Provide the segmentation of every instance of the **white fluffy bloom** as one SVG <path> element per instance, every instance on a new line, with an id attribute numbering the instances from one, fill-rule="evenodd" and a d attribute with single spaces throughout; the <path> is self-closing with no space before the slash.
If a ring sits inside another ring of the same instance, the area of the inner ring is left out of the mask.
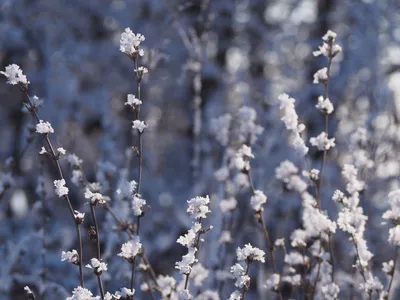
<path id="1" fill-rule="evenodd" d="M 71 297 L 67 297 L 66 300 L 100 300 L 100 297 L 94 297 L 91 291 L 80 286 L 76 288 L 75 288 L 72 293 L 73 294 Z"/>
<path id="2" fill-rule="evenodd" d="M 140 237 L 136 235 L 131 240 L 123 244 L 121 248 L 121 252 L 117 255 L 124 258 L 125 259 L 129 262 L 133 262 L 133 260 L 138 254 L 142 248 L 142 244 L 140 242 Z"/>
<path id="3" fill-rule="evenodd" d="M 190 277 L 193 281 L 195 286 L 197 287 L 201 287 L 203 284 L 204 280 L 206 280 L 207 279 L 209 275 L 209 271 L 200 263 L 197 263 L 193 265 L 191 273 L 190 272 Z"/>
<path id="4" fill-rule="evenodd" d="M 58 147 L 60 148 L 57 148 L 57 151 L 61 154 L 65 155 L 66 154 L 66 150 L 62 147 Z"/>
<path id="5" fill-rule="evenodd" d="M 242 300 L 241 292 L 237 290 L 235 290 L 230 296 L 228 300 Z"/>
<path id="6" fill-rule="evenodd" d="M 79 256 L 78 252 L 74 249 L 71 251 L 66 251 L 68 252 L 62 251 L 61 256 L 61 261 L 65 261 L 66 260 L 71 263 L 76 264 L 77 264 L 79 260 Z"/>
<path id="7" fill-rule="evenodd" d="M 256 212 L 261 211 L 263 210 L 262 206 L 267 200 L 267 196 L 260 190 L 256 190 L 250 200 L 250 203 L 252 207 Z"/>
<path id="8" fill-rule="evenodd" d="M 297 252 L 290 252 L 290 253 L 285 255 L 284 260 L 284 262 L 290 265 L 290 266 L 303 265 L 308 265 L 309 261 L 309 258 L 306 256 L 304 256 Z"/>
<path id="9" fill-rule="evenodd" d="M 135 289 L 129 289 L 124 287 L 120 289 L 122 290 L 116 292 L 114 296 L 115 299 L 129 299 L 128 297 L 132 298 L 133 297 L 135 293 Z"/>
<path id="10" fill-rule="evenodd" d="M 379 279 L 380 278 L 375 277 L 370 273 L 368 273 L 366 282 L 360 284 L 360 289 L 365 291 L 366 293 L 370 293 L 375 291 L 379 293 L 383 288 L 383 286 Z"/>
<path id="11" fill-rule="evenodd" d="M 285 127 L 291 132 L 290 139 L 291 146 L 296 150 L 299 154 L 304 155 L 308 153 L 308 147 L 306 147 L 304 141 L 301 137 L 300 134 L 305 128 L 304 124 L 299 124 L 298 120 L 298 116 L 296 112 L 294 102 L 295 104 L 295 99 L 291 98 L 286 94 L 282 94 L 278 96 L 280 102 L 281 120 L 285 123 Z"/>
<path id="12" fill-rule="evenodd" d="M 266 289 L 276 291 L 279 289 L 280 279 L 280 275 L 278 274 L 271 274 L 269 278 L 266 280 L 265 287 Z"/>
<path id="13" fill-rule="evenodd" d="M 346 181 L 347 182 L 346 189 L 350 194 L 354 194 L 355 193 L 363 190 L 365 185 L 366 184 L 362 181 L 358 181 L 357 176 L 358 171 L 354 166 L 354 165 L 349 164 L 345 164 L 341 173 L 343 177 Z"/>
<path id="14" fill-rule="evenodd" d="M 67 157 L 68 162 L 70 163 L 71 167 L 78 167 L 82 164 L 83 160 L 79 158 L 76 154 L 69 154 Z"/>
<path id="15" fill-rule="evenodd" d="M 129 55 L 136 54 L 139 50 L 139 46 L 145 39 L 145 37 L 141 34 L 140 33 L 136 34 L 132 32 L 130 28 L 126 28 L 124 32 L 121 34 L 120 43 L 120 51 Z M 143 51 L 139 55 L 143 56 Z"/>
<path id="16" fill-rule="evenodd" d="M 88 263 L 86 266 L 88 268 L 93 269 L 96 275 L 101 274 L 104 270 L 104 272 L 107 271 L 107 264 L 98 260 L 97 258 L 92 258 L 89 265 Z"/>
<path id="17" fill-rule="evenodd" d="M 245 274 L 245 269 L 238 263 L 237 263 L 231 267 L 230 271 L 235 279 L 236 279 L 235 286 L 239 288 L 241 288 L 248 287 L 250 282 L 250 278 L 249 276 Z"/>
<path id="18" fill-rule="evenodd" d="M 198 196 L 187 201 L 188 203 L 188 207 L 187 212 L 190 213 L 191 217 L 195 219 L 204 218 L 206 218 L 206 214 L 211 212 L 209 209 L 208 205 L 210 201 L 209 196 L 203 197 Z"/>
<path id="19" fill-rule="evenodd" d="M 127 102 L 123 103 L 126 105 L 128 105 L 132 107 L 133 109 L 136 106 L 138 106 L 142 104 L 142 101 L 137 98 L 136 97 L 136 96 L 132 94 L 128 94 L 127 98 Z"/>
<path id="20" fill-rule="evenodd" d="M 398 225 L 390 229 L 389 230 L 389 237 L 388 241 L 393 245 L 398 246 L 400 246 L 400 225 Z"/>
<path id="21" fill-rule="evenodd" d="M 104 196 L 101 194 L 96 192 L 96 193 L 91 192 L 89 188 L 86 188 L 86 190 L 84 194 L 85 198 L 89 200 L 91 204 L 95 205 L 99 203 L 102 204 L 106 203 L 109 199 L 109 198 Z"/>
<path id="22" fill-rule="evenodd" d="M 60 179 L 62 180 L 55 180 L 54 183 L 55 188 L 55 192 L 59 198 L 60 197 L 67 195 L 69 190 L 65 185 L 66 183 L 64 179 Z"/>
<path id="23" fill-rule="evenodd" d="M 237 200 L 233 197 L 230 198 L 225 200 L 221 200 L 219 206 L 222 213 L 223 214 L 230 211 L 234 210 L 237 206 Z"/>
<path id="24" fill-rule="evenodd" d="M 141 216 L 143 212 L 143 208 L 145 204 L 146 206 L 146 200 L 143 199 L 140 194 L 134 194 L 132 201 L 132 206 L 133 212 L 135 216 Z"/>
<path id="25" fill-rule="evenodd" d="M 337 36 L 335 32 L 328 30 L 327 32 L 322 38 L 324 42 L 321 47 L 319 45 L 319 49 L 313 52 L 313 55 L 316 56 L 322 55 L 325 56 L 332 58 L 342 51 L 342 47 L 335 43 L 336 36 Z"/>
<path id="26" fill-rule="evenodd" d="M 298 116 L 295 110 L 295 100 L 294 98 L 290 98 L 289 95 L 285 94 L 279 94 L 278 99 L 280 102 L 280 109 L 282 113 L 282 117 L 281 120 L 284 121 L 285 125 L 288 130 L 293 130 L 293 131 L 297 130 L 298 124 Z"/>
<path id="27" fill-rule="evenodd" d="M 287 160 L 286 160 L 282 162 L 281 162 L 279 166 L 275 170 L 275 177 L 280 180 L 281 180 L 286 183 L 289 182 L 290 177 L 293 175 L 298 173 L 298 168 L 291 162 Z"/>
<path id="28" fill-rule="evenodd" d="M 21 83 L 25 85 L 29 84 L 29 82 L 26 77 L 23 73 L 19 66 L 15 64 L 11 64 L 5 68 L 5 73 L 4 71 L 0 71 L 0 73 L 7 77 L 7 83 L 12 84 L 10 85 L 15 85 L 19 83 Z"/>
<path id="29" fill-rule="evenodd" d="M 285 239 L 283 238 L 278 238 L 280 239 L 276 239 L 275 244 L 274 242 L 275 247 L 284 247 L 285 245 Z"/>
<path id="30" fill-rule="evenodd" d="M 54 130 L 49 122 L 45 122 L 42 120 L 40 120 L 38 124 L 36 126 L 36 132 L 42 134 L 54 133 Z"/>
<path id="31" fill-rule="evenodd" d="M 223 146 L 227 146 L 228 142 L 229 142 L 232 117 L 232 115 L 228 113 L 216 118 L 215 118 L 211 120 L 211 130 L 216 140 Z"/>
<path id="32" fill-rule="evenodd" d="M 338 297 L 340 290 L 339 286 L 332 282 L 329 282 L 329 283 L 322 286 L 321 287 L 321 292 L 325 300 L 334 300 L 338 299 Z"/>
<path id="33" fill-rule="evenodd" d="M 193 247 L 194 248 L 188 248 L 188 253 L 182 257 L 182 261 L 176 262 L 175 268 L 178 269 L 181 274 L 189 274 L 192 268 L 192 266 L 197 260 L 195 256 L 195 254 L 197 251 L 197 249 Z"/>
<path id="34" fill-rule="evenodd" d="M 175 289 L 176 285 L 176 281 L 173 277 L 169 276 L 159 275 L 156 280 L 157 284 L 160 289 L 160 292 L 163 298 L 164 299 L 170 297 L 170 296 Z"/>
<path id="35" fill-rule="evenodd" d="M 227 230 L 223 230 L 225 231 L 222 231 L 220 236 L 218 240 L 218 243 L 221 244 L 228 244 L 232 242 L 232 239 L 231 232 Z"/>
<path id="36" fill-rule="evenodd" d="M 132 122 L 133 124 L 132 128 L 135 129 L 137 129 L 141 134 L 148 126 L 143 122 L 145 121 L 135 120 Z"/>
<path id="37" fill-rule="evenodd" d="M 316 72 L 313 76 L 314 80 L 313 81 L 314 84 L 323 83 L 325 83 L 328 79 L 327 68 L 325 67 Z"/>
<path id="38" fill-rule="evenodd" d="M 148 68 L 144 67 L 145 66 L 141 66 L 134 70 L 134 72 L 135 72 L 139 75 L 137 76 L 142 76 L 144 74 L 148 73 Z"/>
<path id="39" fill-rule="evenodd" d="M 47 153 L 47 149 L 46 151 L 45 147 L 42 146 L 40 152 L 38 153 L 42 155 Z"/>
<path id="40" fill-rule="evenodd" d="M 310 138 L 310 142 L 312 146 L 315 146 L 318 150 L 323 151 L 329 150 L 329 149 L 334 147 L 335 145 L 335 138 L 328 139 L 326 132 L 322 132 L 316 137 L 314 137 Z"/>
<path id="41" fill-rule="evenodd" d="M 388 200 L 390 207 L 390 209 L 385 212 L 382 217 L 385 219 L 395 220 L 399 220 L 400 218 L 400 189 L 396 189 L 398 190 L 391 191 L 388 195 Z"/>
<path id="42" fill-rule="evenodd" d="M 318 101 L 318 105 L 317 103 L 316 108 L 320 111 L 325 114 L 331 114 L 334 110 L 334 109 L 333 105 L 329 99 L 330 98 L 324 98 L 323 96 L 319 96 Z"/>
<path id="43" fill-rule="evenodd" d="M 246 244 L 243 248 L 238 247 L 236 251 L 238 261 L 247 261 L 245 260 L 252 261 L 256 261 L 265 262 L 265 252 L 258 248 L 254 247 L 250 244 Z"/>
<path id="44" fill-rule="evenodd" d="M 74 216 L 75 220 L 78 224 L 82 224 L 84 219 L 85 213 L 82 213 L 76 210 L 74 210 Z"/>
<path id="45" fill-rule="evenodd" d="M 194 246 L 197 234 L 201 228 L 201 224 L 199 223 L 195 223 L 191 226 L 193 227 L 189 229 L 187 234 L 181 236 L 177 239 L 177 243 L 178 243 L 189 248 Z"/>
<path id="46" fill-rule="evenodd" d="M 388 262 L 383 262 L 382 265 L 382 271 L 386 274 L 390 276 L 394 275 L 393 274 L 394 268 L 394 262 L 395 261 L 391 260 Z"/>
<path id="47" fill-rule="evenodd" d="M 246 145 L 242 145 L 242 146 L 238 151 L 236 154 L 235 160 L 235 164 L 238 169 L 242 171 L 246 171 L 250 170 L 250 164 L 249 160 L 252 158 L 254 158 L 254 156 L 250 147 Z"/>

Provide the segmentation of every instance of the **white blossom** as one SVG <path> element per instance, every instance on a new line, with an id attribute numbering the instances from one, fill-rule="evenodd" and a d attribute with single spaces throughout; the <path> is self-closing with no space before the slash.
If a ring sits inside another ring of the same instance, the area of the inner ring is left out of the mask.
<path id="1" fill-rule="evenodd" d="M 187 201 L 188 203 L 188 207 L 187 212 L 190 214 L 193 219 L 206 218 L 206 214 L 211 212 L 209 209 L 208 205 L 210 201 L 209 196 L 203 197 L 198 196 Z"/>
<path id="2" fill-rule="evenodd" d="M 68 162 L 69 162 L 72 167 L 79 167 L 82 163 L 83 162 L 82 159 L 81 159 L 75 154 L 69 154 L 67 157 Z"/>
<path id="3" fill-rule="evenodd" d="M 346 182 L 347 182 L 346 189 L 350 194 L 354 194 L 355 193 L 363 190 L 365 185 L 365 183 L 364 182 L 357 179 L 357 175 L 358 171 L 354 166 L 354 165 L 349 164 L 345 164 L 341 173 Z"/>
<path id="4" fill-rule="evenodd" d="M 398 190 L 391 191 L 388 195 L 388 200 L 390 208 L 390 209 L 385 212 L 382 217 L 385 219 L 395 220 L 395 221 L 400 219 L 400 189 L 396 189 Z"/>
<path id="5" fill-rule="evenodd" d="M 302 265 L 308 265 L 309 261 L 309 258 L 306 256 L 304 256 L 297 252 L 290 252 L 290 253 L 285 255 L 284 260 L 284 262 L 291 266 Z"/>
<path id="6" fill-rule="evenodd" d="M 124 287 L 119 290 L 121 291 L 117 291 L 114 296 L 116 300 L 117 299 L 128 299 L 128 297 L 134 298 L 133 297 L 135 293 L 135 289 L 129 289 L 125 287 Z"/>
<path id="7" fill-rule="evenodd" d="M 92 258 L 89 265 L 88 263 L 86 266 L 88 268 L 93 269 L 96 275 L 100 274 L 103 272 L 107 271 L 107 264 L 98 260 L 97 258 Z"/>
<path id="8" fill-rule="evenodd" d="M 238 169 L 242 171 L 246 171 L 250 170 L 250 164 L 249 160 L 252 158 L 254 158 L 254 156 L 250 147 L 246 145 L 242 145 L 242 146 L 238 151 L 236 154 L 235 160 L 235 164 Z"/>
<path id="9" fill-rule="evenodd" d="M 328 79 L 327 68 L 325 67 L 316 72 L 313 76 L 314 78 L 313 83 L 316 84 L 321 83 L 325 83 Z"/>
<path id="10" fill-rule="evenodd" d="M 45 147 L 42 146 L 40 152 L 38 153 L 42 155 L 47 153 L 47 149 L 46 151 Z"/>
<path id="11" fill-rule="evenodd" d="M 250 203 L 253 209 L 257 212 L 261 211 L 263 210 L 262 206 L 267 200 L 267 196 L 260 190 L 256 190 L 255 189 L 254 194 L 251 198 Z"/>
<path id="12" fill-rule="evenodd" d="M 330 98 L 324 98 L 323 96 L 319 96 L 318 101 L 318 105 L 317 103 L 316 108 L 320 111 L 325 114 L 331 114 L 334 110 L 334 109 L 333 105 L 329 99 Z"/>
<path id="13" fill-rule="evenodd" d="M 91 192 L 89 188 L 86 188 L 86 190 L 84 194 L 85 198 L 89 200 L 92 205 L 95 205 L 99 203 L 102 204 L 106 203 L 109 199 L 109 198 L 104 196 L 101 194 L 97 192 L 93 193 L 94 192 Z"/>
<path id="14" fill-rule="evenodd" d="M 218 240 L 218 243 L 221 244 L 228 244 L 232 242 L 232 239 L 231 232 L 227 230 L 223 230 L 225 231 L 222 231 Z"/>
<path id="15" fill-rule="evenodd" d="M 238 261 L 247 261 L 245 260 L 252 261 L 256 261 L 265 262 L 265 252 L 258 248 L 254 247 L 250 244 L 246 244 L 243 248 L 237 248 L 236 252 Z"/>
<path id="16" fill-rule="evenodd" d="M 273 274 L 271 274 L 269 278 L 266 280 L 265 287 L 266 288 L 269 290 L 277 291 L 279 289 L 280 279 L 280 275 L 275 273 Z"/>
<path id="17" fill-rule="evenodd" d="M 194 223 L 190 229 L 189 228 L 188 233 L 184 235 L 179 237 L 177 240 L 178 243 L 189 248 L 195 246 L 195 243 L 196 237 L 198 233 L 201 228 L 201 224 L 199 223 Z"/>
<path id="18" fill-rule="evenodd" d="M 98 296 L 93 296 L 92 292 L 80 286 L 79 286 L 73 290 L 73 294 L 71 297 L 67 297 L 66 300 L 100 300 L 100 297 Z"/>
<path id="19" fill-rule="evenodd" d="M 128 105 L 132 107 L 133 108 L 142 104 L 142 101 L 137 98 L 136 97 L 136 96 L 132 94 L 128 94 L 127 98 L 127 102 L 126 102 L 123 104 Z"/>
<path id="20" fill-rule="evenodd" d="M 378 278 L 373 276 L 371 273 L 368 273 L 366 281 L 360 284 L 360 289 L 365 291 L 366 293 L 370 293 L 375 291 L 378 292 L 382 290 L 383 289 L 383 285 L 382 284 Z"/>
<path id="21" fill-rule="evenodd" d="M 329 139 L 326 132 L 322 132 L 316 137 L 314 137 L 310 138 L 310 142 L 312 146 L 315 146 L 318 150 L 323 151 L 329 150 L 329 149 L 334 147 L 335 145 L 335 138 L 333 138 Z"/>
<path id="22" fill-rule="evenodd" d="M 145 121 L 135 120 L 132 122 L 133 124 L 132 128 L 135 129 L 137 129 L 141 134 L 148 126 L 143 122 Z"/>
<path id="23" fill-rule="evenodd" d="M 319 49 L 313 52 L 313 55 L 316 56 L 322 55 L 325 56 L 332 58 L 342 51 L 342 47 L 335 43 L 336 36 L 337 36 L 335 32 L 328 30 L 327 32 L 322 38 L 324 42 L 323 42 L 322 46 L 319 46 Z"/>
<path id="24" fill-rule="evenodd" d="M 36 132 L 42 134 L 54 133 L 54 130 L 49 122 L 45 122 L 42 120 L 40 120 L 38 124 L 36 126 Z"/>
<path id="25" fill-rule="evenodd" d="M 188 253 L 182 257 L 182 261 L 176 262 L 175 268 L 178 269 L 181 274 L 188 274 L 191 272 L 192 266 L 197 260 L 195 256 L 195 254 L 197 251 L 197 249 L 193 247 L 192 248 L 188 248 Z"/>
<path id="26" fill-rule="evenodd" d="M 130 28 L 126 28 L 124 32 L 121 34 L 120 43 L 120 51 L 129 55 L 135 54 L 139 51 L 139 47 L 141 43 L 145 40 L 145 37 L 141 34 L 140 33 L 136 34 L 132 32 Z M 143 55 L 143 50 L 138 54 L 141 56 Z"/>
<path id="27" fill-rule="evenodd" d="M 242 300 L 241 293 L 240 291 L 236 290 L 230 295 L 230 296 L 228 300 Z"/>
<path id="28" fill-rule="evenodd" d="M 394 268 L 394 262 L 395 261 L 391 260 L 388 262 L 383 262 L 382 265 L 382 271 L 386 274 L 390 276 L 394 275 L 393 274 Z"/>
<path id="29" fill-rule="evenodd" d="M 5 73 L 4 71 L 0 71 L 0 73 L 7 77 L 7 83 L 12 84 L 10 85 L 15 85 L 19 83 L 21 83 L 25 85 L 29 84 L 29 82 L 26 77 L 23 73 L 19 66 L 15 64 L 11 64 L 5 68 Z"/>
<path id="30" fill-rule="evenodd" d="M 221 200 L 219 206 L 222 213 L 223 214 L 230 211 L 234 210 L 237 206 L 237 200 L 233 197 L 230 198 L 225 200 Z"/>
<path id="31" fill-rule="evenodd" d="M 55 192 L 59 198 L 60 197 L 67 195 L 69 190 L 65 185 L 66 183 L 64 179 L 60 179 L 62 180 L 55 180 L 54 183 L 55 188 Z"/>
<path id="32" fill-rule="evenodd" d="M 159 275 L 156 280 L 157 284 L 160 289 L 160 292 L 164 300 L 164 298 L 166 298 L 170 297 L 170 296 L 175 289 L 176 285 L 176 281 L 173 277 L 169 276 Z"/>
<path id="33" fill-rule="evenodd" d="M 135 193 L 132 200 L 132 206 L 133 212 L 135 216 L 141 216 L 143 213 L 143 208 L 146 204 L 146 200 L 145 200 L 140 196 L 142 195 Z"/>
<path id="34" fill-rule="evenodd" d="M 79 260 L 79 256 L 78 252 L 74 249 L 71 251 L 66 251 L 68 252 L 62 251 L 61 256 L 61 261 L 65 261 L 66 260 L 71 263 L 76 264 L 77 264 Z"/>
<path id="35" fill-rule="evenodd" d="M 61 154 L 65 155 L 66 154 L 66 150 L 62 147 L 58 147 L 60 148 L 57 148 L 57 151 Z"/>
<path id="36" fill-rule="evenodd" d="M 201 287 L 203 284 L 204 280 L 206 280 L 207 279 L 209 275 L 209 271 L 200 263 L 197 263 L 193 265 L 190 275 L 190 279 L 193 280 L 194 285 L 197 287 Z"/>
<path id="37" fill-rule="evenodd" d="M 118 255 L 118 256 L 122 257 L 131 263 L 136 256 L 140 252 L 142 248 L 142 244 L 140 242 L 140 237 L 136 235 L 132 238 L 132 239 L 122 245 L 121 250 L 121 251 Z"/>
<path id="38" fill-rule="evenodd" d="M 389 230 L 389 237 L 388 241 L 393 245 L 398 246 L 400 246 L 400 225 L 396 225 L 396 226 L 390 229 Z"/>
<path id="39" fill-rule="evenodd" d="M 78 224 L 82 224 L 84 219 L 85 213 L 82 213 L 76 210 L 74 210 L 74 217 L 76 221 Z"/>

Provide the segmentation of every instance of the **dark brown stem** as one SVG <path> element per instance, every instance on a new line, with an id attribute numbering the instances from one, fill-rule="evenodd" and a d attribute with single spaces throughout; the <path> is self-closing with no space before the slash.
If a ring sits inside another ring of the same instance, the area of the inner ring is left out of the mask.
<path id="1" fill-rule="evenodd" d="M 98 224 L 97 219 L 95 213 L 95 205 L 91 203 L 90 205 L 91 213 L 95 228 L 96 233 L 97 247 L 97 258 L 100 262 L 101 261 L 101 257 L 100 238 Z M 98 283 L 101 295 L 101 298 L 104 299 L 104 290 L 101 278 L 101 274 L 97 275 L 98 279 Z"/>
<path id="2" fill-rule="evenodd" d="M 60 181 L 64 179 L 64 178 L 62 169 L 58 159 L 58 157 L 54 150 L 53 146 L 49 138 L 48 134 L 44 134 L 44 139 L 48 149 L 50 150 L 50 155 L 55 163 L 58 173 Z M 77 237 L 79 245 L 83 244 L 82 243 L 80 233 L 79 226 L 75 220 L 74 211 L 70 200 L 68 194 L 63 196 L 67 204 L 67 206 L 76 228 Z M 35 104 L 32 103 L 28 94 L 27 89 L 22 87 L 27 100 L 25 104 L 38 124 L 41 121 L 37 113 Z M 80 285 L 84 288 L 83 273 L 82 261 L 81 258 L 79 262 L 80 278 Z M 79 255 L 80 259 L 83 255 L 82 251 L 82 247 L 80 247 L 80 251 Z"/>

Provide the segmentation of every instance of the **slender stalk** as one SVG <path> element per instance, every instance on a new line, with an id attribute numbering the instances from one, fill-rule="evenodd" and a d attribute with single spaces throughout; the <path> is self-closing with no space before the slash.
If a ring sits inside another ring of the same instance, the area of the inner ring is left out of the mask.
<path id="1" fill-rule="evenodd" d="M 245 296 L 246 293 L 249 288 L 249 286 L 244 286 L 242 290 L 241 296 L 241 300 L 244 300 Z M 248 275 L 249 271 L 250 263 L 251 262 L 247 261 L 246 272 L 245 270 L 245 275 Z M 249 283 L 250 285 L 250 282 Z"/>
<path id="2" fill-rule="evenodd" d="M 91 213 L 95 228 L 96 232 L 97 250 L 96 248 L 97 254 L 97 258 L 100 262 L 101 260 L 101 253 L 100 238 L 98 224 L 97 219 L 95 213 L 95 204 L 90 203 L 92 204 L 90 204 Z M 103 284 L 101 278 L 101 274 L 98 274 L 97 276 L 99 288 L 100 290 L 101 298 L 104 299 L 104 291 Z"/>
<path id="3" fill-rule="evenodd" d="M 387 290 L 387 296 L 388 298 L 386 299 L 389 299 L 391 289 L 394 277 L 396 270 L 396 266 L 398 258 L 399 247 L 397 245 L 395 251 L 394 264 L 393 269 L 393 273 L 390 280 Z"/>
<path id="4" fill-rule="evenodd" d="M 82 252 L 83 254 L 83 249 L 81 233 L 80 226 L 79 224 L 76 228 L 77 232 L 79 247 L 79 265 L 80 279 L 80 283 L 82 287 L 84 286 L 83 269 L 83 258 L 81 254 Z"/>
<path id="5" fill-rule="evenodd" d="M 200 229 L 197 233 L 196 241 L 194 247 L 198 249 L 197 250 L 195 254 L 195 255 L 196 260 L 200 249 L 200 238 L 202 233 L 202 229 Z M 191 273 L 191 269 L 190 269 L 188 274 L 186 274 L 184 289 L 186 290 L 188 288 L 190 275 Z M 200 218 L 199 221 L 200 225 L 202 225 L 202 218 Z"/>
<path id="6" fill-rule="evenodd" d="M 318 260 L 318 266 L 317 273 L 313 287 L 312 291 L 312 295 L 311 299 L 314 299 L 314 297 L 316 290 L 319 277 L 320 273 L 321 265 L 321 258 L 318 258 L 319 262 Z M 320 241 L 319 255 L 321 254 L 322 248 L 321 236 L 319 237 Z"/>
<path id="7" fill-rule="evenodd" d="M 278 274 L 274 252 L 275 252 L 274 246 L 271 240 L 264 220 L 264 215 L 263 217 L 262 211 L 255 213 L 255 217 L 259 224 L 261 225 L 262 229 L 266 242 L 270 259 L 274 273 Z M 255 195 L 255 189 L 250 170 L 247 173 L 248 178 L 253 196 Z M 278 290 L 278 292 L 280 299 L 283 299 L 283 297 L 281 293 L 282 292 Z"/>
<path id="8" fill-rule="evenodd" d="M 361 258 L 359 252 L 358 246 L 356 241 L 353 235 L 351 237 L 353 241 L 355 248 L 356 248 L 357 258 L 359 262 L 360 266 L 360 272 L 362 276 L 365 283 L 367 283 L 367 280 L 365 274 L 364 268 L 361 264 Z M 369 292 L 368 293 L 369 299 L 372 300 L 372 291 L 371 291 Z"/>
<path id="9" fill-rule="evenodd" d="M 50 154 L 56 166 L 57 172 L 58 170 L 59 179 L 64 179 L 63 172 L 57 156 L 54 150 L 54 148 L 48 135 L 49 134 L 45 134 L 44 139 L 48 149 L 50 150 Z M 26 100 L 25 104 L 30 112 L 37 123 L 39 123 L 40 119 L 36 110 L 36 106 L 32 102 L 29 96 L 26 88 L 22 87 L 21 88 L 26 96 Z M 79 227 L 75 220 L 74 211 L 70 200 L 68 194 L 63 196 L 66 202 L 69 212 L 72 218 L 76 228 L 78 243 L 81 245 L 82 243 Z M 79 263 L 80 279 L 80 285 L 84 288 L 82 261 L 82 259 L 80 259 Z M 80 247 L 79 257 L 82 258 L 83 254 L 82 251 L 82 247 Z"/>

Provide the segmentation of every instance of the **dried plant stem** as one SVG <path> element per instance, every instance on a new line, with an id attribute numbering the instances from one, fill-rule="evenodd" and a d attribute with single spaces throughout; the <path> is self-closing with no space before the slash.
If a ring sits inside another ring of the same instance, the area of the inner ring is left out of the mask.
<path id="1" fill-rule="evenodd" d="M 100 238 L 98 224 L 97 219 L 95 213 L 95 205 L 91 203 L 90 206 L 91 213 L 93 221 L 95 228 L 96 234 L 97 250 L 96 248 L 97 254 L 97 258 L 100 262 L 101 260 L 101 255 Z M 99 274 L 97 275 L 98 283 L 101 295 L 101 298 L 104 299 L 104 291 L 103 284 L 101 278 L 101 274 Z"/>
<path id="2" fill-rule="evenodd" d="M 351 237 L 353 241 L 356 251 L 358 261 L 360 265 L 360 272 L 362 276 L 365 283 L 367 283 L 367 280 L 365 274 L 364 268 L 361 264 L 361 258 L 359 252 L 357 243 L 353 235 Z M 369 292 L 368 293 L 369 299 L 372 300 L 372 291 L 371 291 Z"/>
<path id="3" fill-rule="evenodd" d="M 386 299 L 389 299 L 391 289 L 394 278 L 394 277 L 396 270 L 396 266 L 398 258 L 399 247 L 397 246 L 396 245 L 395 252 L 394 262 L 393 269 L 393 273 L 390 280 L 389 284 L 387 288 L 387 296 L 388 298 Z"/>
<path id="4" fill-rule="evenodd" d="M 67 204 L 68 209 L 75 225 L 78 242 L 80 246 L 79 253 L 79 263 L 80 281 L 80 285 L 84 288 L 83 272 L 82 261 L 83 252 L 82 254 L 82 246 L 81 248 L 82 242 L 79 226 L 75 220 L 73 207 L 69 198 L 68 194 L 63 196 Z M 63 180 L 64 178 L 62 169 L 57 156 L 54 150 L 54 148 L 48 135 L 49 134 L 44 134 L 45 142 L 52 158 L 57 168 L 59 179 Z M 35 120 L 38 124 L 41 121 L 36 110 L 36 106 L 31 101 L 26 88 L 22 88 L 26 97 L 27 102 L 26 100 L 25 104 Z"/>
<path id="5" fill-rule="evenodd" d="M 153 290 L 150 283 L 148 272 L 147 268 L 143 273 L 144 275 L 145 281 L 148 287 L 148 291 L 150 296 L 152 300 L 156 300 Z M 146 262 L 142 256 L 142 261 L 146 266 Z"/>
<path id="6" fill-rule="evenodd" d="M 202 233 L 203 233 L 201 228 L 197 233 L 196 240 L 194 247 L 198 249 L 197 250 L 195 254 L 195 258 L 197 259 L 199 251 L 200 251 L 200 238 Z M 191 273 L 191 268 L 188 274 L 186 274 L 184 289 L 186 290 L 188 288 L 190 275 Z M 199 220 L 200 225 L 202 225 L 202 223 L 203 219 L 201 217 Z"/>
<path id="7" fill-rule="evenodd" d="M 241 300 L 244 300 L 245 296 L 246 293 L 249 288 L 249 286 L 244 286 L 242 290 L 241 296 Z M 248 275 L 250 266 L 250 261 L 246 261 L 247 267 L 246 265 L 245 275 Z"/>
<path id="8" fill-rule="evenodd" d="M 258 223 L 261 225 L 264 237 L 266 241 L 267 246 L 270 260 L 272 265 L 273 271 L 275 274 L 279 274 L 277 270 L 276 262 L 275 257 L 275 249 L 268 232 L 267 227 L 265 223 L 264 218 L 262 211 L 260 211 L 255 213 L 255 217 Z M 255 189 L 250 170 L 247 173 L 248 178 L 253 196 L 255 195 Z M 280 299 L 283 299 L 283 297 L 280 290 L 278 292 Z"/>

